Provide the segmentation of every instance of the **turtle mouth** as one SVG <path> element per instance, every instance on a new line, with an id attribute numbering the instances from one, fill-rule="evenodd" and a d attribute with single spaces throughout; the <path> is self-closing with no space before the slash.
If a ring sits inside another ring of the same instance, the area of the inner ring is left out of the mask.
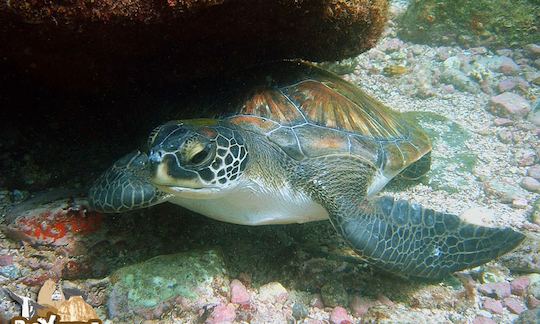
<path id="1" fill-rule="evenodd" d="M 188 198 L 207 198 L 208 196 L 217 195 L 221 192 L 223 188 L 217 187 L 208 187 L 194 188 L 174 186 L 160 185 L 155 185 L 158 189 L 164 192 L 172 194 L 176 196 L 182 196 Z"/>

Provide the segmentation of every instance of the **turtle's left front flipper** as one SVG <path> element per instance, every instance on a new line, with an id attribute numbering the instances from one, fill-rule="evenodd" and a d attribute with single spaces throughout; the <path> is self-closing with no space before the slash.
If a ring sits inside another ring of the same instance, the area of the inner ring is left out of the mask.
<path id="1" fill-rule="evenodd" d="M 524 235 L 509 228 L 493 228 L 474 225 L 463 221 L 455 215 L 443 213 L 421 207 L 420 205 L 401 200 L 396 201 L 389 196 L 366 201 L 355 212 L 348 208 L 341 208 L 342 212 L 352 211 L 348 214 L 335 215 L 334 224 L 344 237 L 360 254 L 365 256 L 373 263 L 381 268 L 403 276 L 433 279 L 441 279 L 454 272 L 483 264 L 513 249 L 524 239 Z"/>

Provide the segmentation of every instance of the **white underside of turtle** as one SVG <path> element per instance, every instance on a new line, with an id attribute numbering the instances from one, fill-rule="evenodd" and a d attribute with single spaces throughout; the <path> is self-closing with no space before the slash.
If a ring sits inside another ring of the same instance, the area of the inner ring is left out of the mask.
<path id="1" fill-rule="evenodd" d="M 260 179 L 244 179 L 233 189 L 226 191 L 217 198 L 214 193 L 202 196 L 199 189 L 197 195 L 190 194 L 183 189 L 177 188 L 175 195 L 168 201 L 216 220 L 243 225 L 257 225 L 303 223 L 328 219 L 328 212 L 324 208 L 305 193 L 294 189 L 288 184 L 278 189 L 272 188 L 267 185 Z M 167 191 L 175 191 L 173 187 Z"/>

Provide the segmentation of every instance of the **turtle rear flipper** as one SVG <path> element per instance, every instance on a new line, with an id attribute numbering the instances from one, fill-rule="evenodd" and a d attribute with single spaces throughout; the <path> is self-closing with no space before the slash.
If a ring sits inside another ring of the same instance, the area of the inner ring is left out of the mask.
<path id="1" fill-rule="evenodd" d="M 381 268 L 404 276 L 433 279 L 441 279 L 454 272 L 483 264 L 513 249 L 524 239 L 524 235 L 509 228 L 493 228 L 474 225 L 463 221 L 455 215 L 438 212 L 401 200 L 396 201 L 390 197 L 382 197 L 366 203 L 354 215 L 342 215 L 334 218 L 345 239 L 362 255 Z"/>
<path id="2" fill-rule="evenodd" d="M 335 228 L 355 250 L 373 264 L 392 273 L 405 277 L 414 277 L 435 280 L 441 279 L 453 272 L 483 264 L 513 249 L 524 239 L 525 235 L 508 228 L 493 228 L 474 225 L 463 221 L 454 215 L 438 212 L 404 201 L 395 201 L 389 197 L 366 199 L 367 187 L 375 177 L 376 171 L 372 166 L 353 156 L 331 156 L 322 158 L 312 159 L 301 164 L 295 173 L 301 177 L 295 181 L 304 179 L 306 188 L 328 211 L 331 222 Z"/>
<path id="3" fill-rule="evenodd" d="M 117 161 L 95 181 L 89 191 L 89 195 L 88 199 L 90 208 L 99 212 L 112 213 L 122 212 L 151 206 L 165 201 L 170 195 L 159 190 L 150 182 L 145 167 L 148 160 L 148 156 L 140 151 L 135 151 L 128 154 Z"/>

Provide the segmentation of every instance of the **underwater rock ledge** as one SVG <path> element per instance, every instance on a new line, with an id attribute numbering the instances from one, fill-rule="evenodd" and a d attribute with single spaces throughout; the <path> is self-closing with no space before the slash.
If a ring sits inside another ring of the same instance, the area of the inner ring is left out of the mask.
<path id="1" fill-rule="evenodd" d="M 0 52 L 7 63 L 45 82 L 62 87 L 90 90 L 94 87 L 117 87 L 129 80 L 184 80 L 223 72 L 225 68 L 247 66 L 276 59 L 299 58 L 314 61 L 337 60 L 357 55 L 373 47 L 382 32 L 387 16 L 387 0 L 324 0 L 318 1 L 296 0 L 177 0 L 161 1 L 127 0 L 120 1 L 108 0 L 73 0 L 60 2 L 24 1 L 4 1 L 0 3 Z"/>

